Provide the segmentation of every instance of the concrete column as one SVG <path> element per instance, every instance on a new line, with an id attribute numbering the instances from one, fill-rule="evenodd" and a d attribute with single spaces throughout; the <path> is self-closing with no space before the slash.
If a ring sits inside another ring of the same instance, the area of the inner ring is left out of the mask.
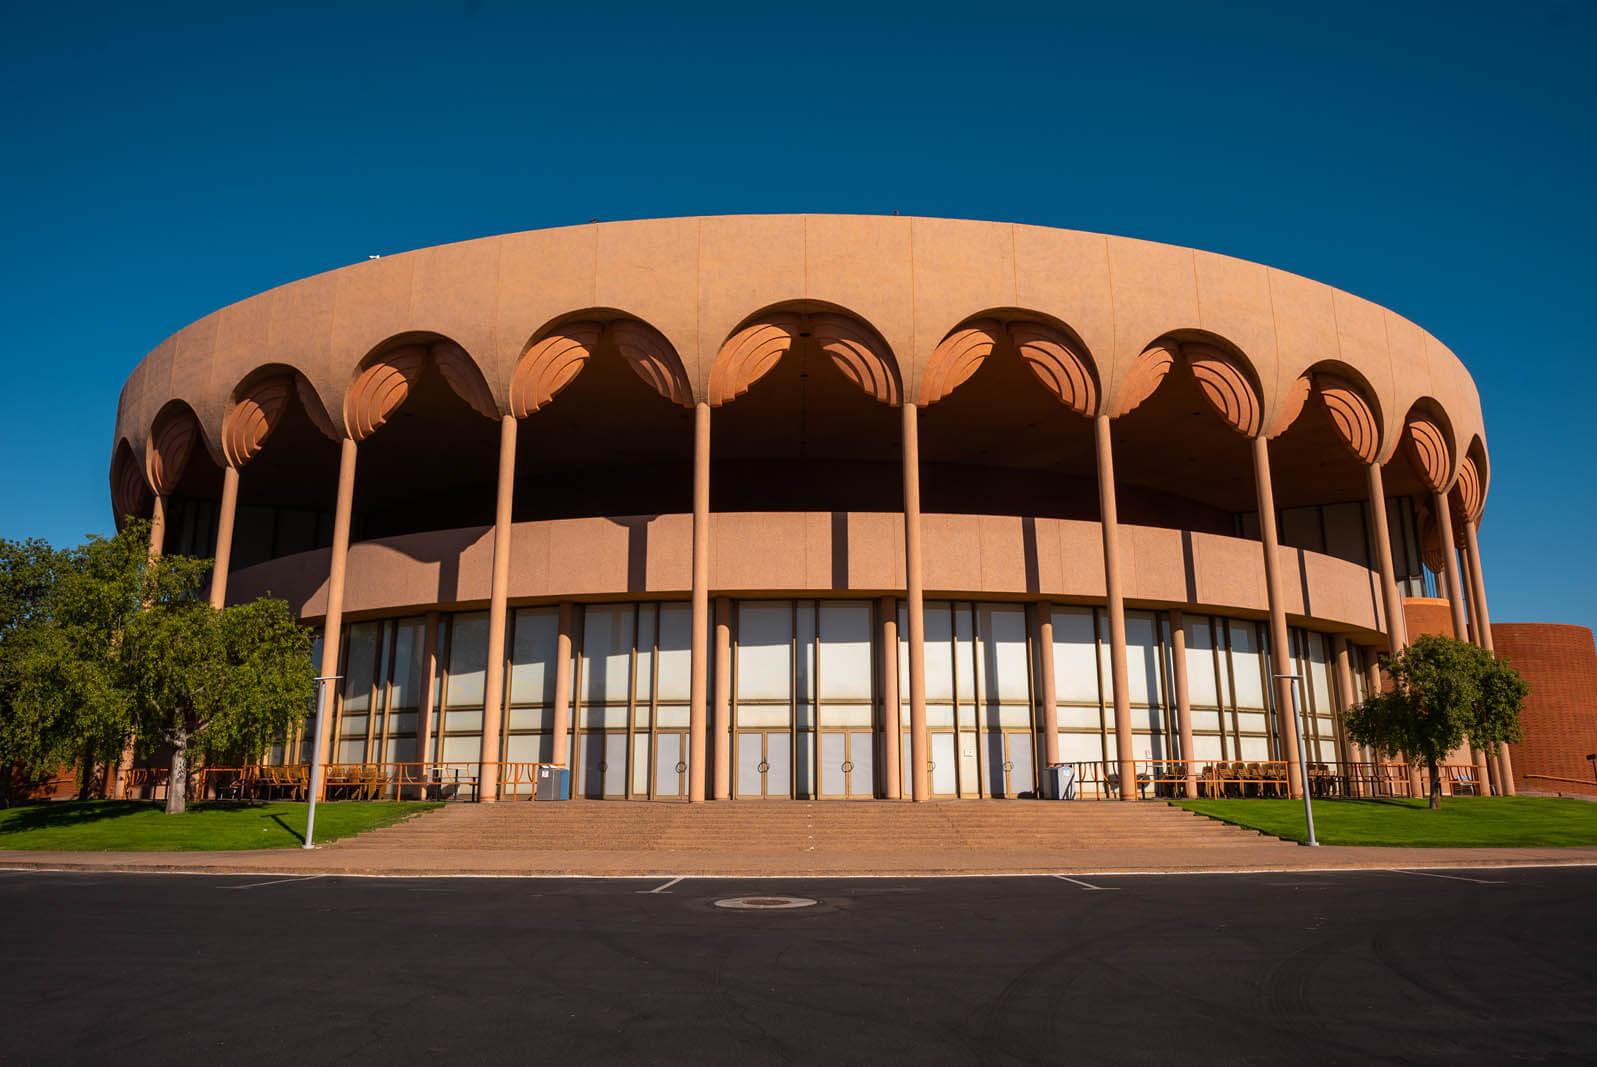
<path id="1" fill-rule="evenodd" d="M 1479 626 L 1478 611 L 1471 578 L 1471 571 L 1467 548 L 1459 550 L 1460 562 L 1460 582 L 1467 623 L 1467 633 L 1463 639 L 1480 647 L 1485 647 L 1479 636 Z"/>
<path id="2" fill-rule="evenodd" d="M 730 706 L 731 694 L 731 652 L 730 635 L 732 611 L 732 600 L 727 597 L 718 597 L 715 601 L 713 724 L 714 746 L 714 800 L 727 800 L 730 795 L 730 775 L 732 734 Z"/>
<path id="3" fill-rule="evenodd" d="M 884 716 L 882 753 L 884 798 L 889 799 L 901 798 L 902 733 L 898 651 L 897 598 L 889 596 L 881 599 L 881 672 Z"/>
<path id="4" fill-rule="evenodd" d="M 1460 640 L 1468 640 L 1468 629 L 1451 517 L 1451 512 L 1444 493 L 1433 493 L 1432 502 L 1444 559 L 1444 570 L 1448 597 L 1455 637 Z"/>
<path id="5" fill-rule="evenodd" d="M 422 684 L 418 717 L 417 748 L 417 760 L 423 764 L 425 777 L 425 765 L 431 762 L 431 745 L 435 712 L 434 695 L 438 673 L 438 637 L 441 615 L 436 611 L 431 611 L 425 617 L 422 654 Z"/>
<path id="6" fill-rule="evenodd" d="M 706 739 L 709 607 L 708 599 L 710 535 L 709 497 L 710 487 L 710 406 L 702 399 L 695 406 L 694 435 L 691 626 L 689 798 L 691 802 L 704 802 L 706 790 Z"/>
<path id="7" fill-rule="evenodd" d="M 1111 669 L 1120 800 L 1131 801 L 1137 798 L 1134 746 L 1130 710 L 1122 578 L 1119 561 L 1118 522 L 1109 416 L 1101 414 L 1094 418 L 1094 425 L 1106 589 L 1106 599 L 1111 651 Z"/>
<path id="8" fill-rule="evenodd" d="M 906 610 L 908 629 L 908 656 L 911 722 L 911 785 L 913 801 L 919 802 L 931 799 L 928 770 L 930 756 L 929 735 L 926 722 L 924 644 L 924 595 L 921 550 L 921 526 L 918 454 L 918 408 L 907 401 L 902 405 L 903 469 L 906 581 Z"/>
<path id="9" fill-rule="evenodd" d="M 1057 697 L 1054 656 L 1054 642 L 1051 602 L 1044 601 L 1034 605 L 1037 616 L 1037 633 L 1044 740 L 1045 767 L 1061 763 L 1058 733 Z"/>
<path id="10" fill-rule="evenodd" d="M 1262 539 L 1269 610 L 1270 662 L 1273 674 L 1291 673 L 1292 662 L 1279 565 L 1279 548 L 1267 440 L 1261 435 L 1251 440 Z M 1275 701 L 1286 761 L 1290 796 L 1302 797 L 1303 785 L 1298 760 L 1297 729 L 1290 719 L 1294 714 L 1293 685 L 1288 679 L 1273 679 Z"/>
<path id="11" fill-rule="evenodd" d="M 506 633 L 508 618 L 508 597 L 515 459 L 518 420 L 511 414 L 501 417 L 501 434 L 492 563 L 488 642 L 480 755 L 481 769 L 479 796 L 482 802 L 495 802 L 498 797 L 499 780 L 502 774 L 502 735 Z"/>
<path id="12" fill-rule="evenodd" d="M 1194 752 L 1195 744 L 1193 735 L 1189 688 L 1186 660 L 1186 646 L 1183 615 L 1179 610 L 1171 610 L 1169 614 L 1171 633 L 1171 655 L 1179 736 L 1183 764 L 1185 769 L 1185 788 L 1187 798 L 1196 798 L 1198 794 L 1198 782 Z"/>
<path id="13" fill-rule="evenodd" d="M 1384 612 L 1387 621 L 1388 651 L 1395 656 L 1407 643 L 1406 626 L 1401 598 L 1397 589 L 1386 510 L 1386 501 L 1381 466 L 1377 463 L 1370 463 L 1367 468 L 1369 503 L 1378 566 L 1380 575 Z"/>
<path id="14" fill-rule="evenodd" d="M 320 675 L 330 677 L 338 673 L 341 656 L 341 631 L 343 600 L 350 532 L 354 477 L 356 469 L 357 443 L 346 436 L 341 442 L 339 475 L 336 502 Z M 325 765 L 329 760 L 330 728 L 338 688 L 336 684 L 326 701 L 325 714 L 317 716 L 315 748 L 319 760 Z"/>
<path id="15" fill-rule="evenodd" d="M 554 707 L 553 712 L 551 762 L 565 767 L 569 764 L 568 754 L 572 684 L 571 670 L 575 611 L 573 602 L 563 600 L 558 606 Z"/>
<path id="16" fill-rule="evenodd" d="M 1346 639 L 1339 634 L 1333 637 L 1333 653 L 1336 676 L 1336 682 L 1341 698 L 1339 702 L 1342 711 L 1347 711 L 1356 701 L 1356 694 L 1351 667 L 1350 653 Z M 1349 752 L 1352 762 L 1363 762 L 1356 744 L 1348 742 Z"/>
<path id="17" fill-rule="evenodd" d="M 219 512 L 210 594 L 210 604 L 213 609 L 220 609 L 224 606 L 230 565 L 231 547 L 235 524 L 239 477 L 239 471 L 229 464 L 224 468 L 222 493 Z"/>
<path id="18" fill-rule="evenodd" d="M 1472 519 L 1465 523 L 1464 531 L 1469 551 L 1469 559 L 1480 643 L 1486 650 L 1494 652 L 1494 648 L 1478 540 L 1478 523 Z M 1503 795 L 1514 796 L 1517 792 L 1513 776 L 1511 756 L 1507 744 L 1499 744 L 1497 758 L 1501 774 L 1501 787 Z"/>
<path id="19" fill-rule="evenodd" d="M 152 559 L 160 558 L 163 554 L 165 533 L 167 496 L 157 493 L 154 497 L 149 537 L 148 555 Z"/>

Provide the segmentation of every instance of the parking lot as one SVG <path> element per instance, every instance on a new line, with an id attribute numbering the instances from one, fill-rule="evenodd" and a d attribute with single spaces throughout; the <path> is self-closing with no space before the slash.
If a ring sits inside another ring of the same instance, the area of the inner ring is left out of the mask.
<path id="1" fill-rule="evenodd" d="M 1228 875 L 816 879 L 409 879 L 0 872 L 6 967 L 0 973 L 0 1059 L 10 1062 L 185 1060 L 296 1065 L 344 1061 L 788 1062 L 1292 1061 L 1497 1062 L 1511 1058 L 1588 1059 L 1597 1056 L 1596 868 L 1471 869 Z M 814 903 L 761 908 L 779 897 Z M 716 906 L 751 896 L 756 906 Z"/>

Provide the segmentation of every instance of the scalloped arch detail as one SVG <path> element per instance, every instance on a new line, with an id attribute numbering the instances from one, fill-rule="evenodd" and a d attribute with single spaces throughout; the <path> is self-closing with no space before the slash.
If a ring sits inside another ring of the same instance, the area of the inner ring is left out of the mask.
<path id="1" fill-rule="evenodd" d="M 456 343 L 445 339 L 432 344 L 430 351 L 446 384 L 477 413 L 488 419 L 497 420 L 500 414 L 491 392 L 479 368 L 462 347 Z"/>
<path id="2" fill-rule="evenodd" d="M 693 406 L 692 393 L 682 361 L 669 341 L 657 330 L 640 320 L 622 319 L 610 323 L 605 330 L 605 337 L 614 343 L 629 367 L 648 385 L 663 397 L 675 404 L 689 408 Z"/>
<path id="3" fill-rule="evenodd" d="M 1473 457 L 1466 456 L 1460 470 L 1458 479 L 1450 497 L 1458 503 L 1455 509 L 1456 517 L 1468 522 L 1478 522 L 1483 510 L 1483 496 L 1481 479 Z"/>
<path id="4" fill-rule="evenodd" d="M 1189 343 L 1182 346 L 1200 390 L 1213 408 L 1231 428 L 1248 437 L 1257 436 L 1260 431 L 1262 418 L 1260 397 L 1243 368 L 1235 359 L 1213 345 L 1201 343 Z"/>
<path id="5" fill-rule="evenodd" d="M 902 392 L 896 362 L 884 342 L 862 323 L 851 317 L 833 313 L 818 313 L 810 316 L 811 332 L 819 345 L 830 357 L 837 368 L 871 398 L 881 403 L 895 406 L 901 402 Z"/>
<path id="6" fill-rule="evenodd" d="M 1002 325 L 995 319 L 979 319 L 953 331 L 935 349 L 921 380 L 918 396 L 920 406 L 928 406 L 944 398 L 975 374 L 983 361 L 995 347 Z"/>
<path id="7" fill-rule="evenodd" d="M 1317 393 L 1341 442 L 1356 458 L 1367 464 L 1375 462 L 1379 452 L 1379 427 L 1372 408 L 1359 388 L 1343 378 L 1328 374 L 1318 374 L 1313 377 Z"/>
<path id="8" fill-rule="evenodd" d="M 238 469 L 248 463 L 260 450 L 271 433 L 276 428 L 289 401 L 297 392 L 294 376 L 282 373 L 257 382 L 233 407 L 224 419 L 222 442 L 224 455 L 229 465 Z"/>
<path id="9" fill-rule="evenodd" d="M 1175 351 L 1173 347 L 1164 343 L 1155 343 L 1140 353 L 1128 369 L 1119 391 L 1115 407 L 1110 416 L 1116 418 L 1129 414 L 1149 398 L 1158 388 L 1173 368 L 1175 360 Z"/>
<path id="10" fill-rule="evenodd" d="M 1445 573 L 1446 558 L 1444 553 L 1438 525 L 1435 517 L 1428 509 L 1420 522 L 1420 544 L 1422 560 L 1425 566 L 1439 576 Z"/>
<path id="11" fill-rule="evenodd" d="M 1440 492 L 1448 483 L 1451 465 L 1446 438 L 1440 426 L 1433 420 L 1425 415 L 1416 413 L 1409 416 L 1406 422 L 1406 438 L 1410 447 L 1410 454 L 1417 471 L 1431 492 Z"/>
<path id="12" fill-rule="evenodd" d="M 145 475 L 136 460 L 131 447 L 124 438 L 115 451 L 112 463 L 111 478 L 111 490 L 114 518 L 119 528 L 124 517 L 138 514 L 143 510 L 150 491 Z"/>
<path id="13" fill-rule="evenodd" d="M 548 403 L 577 376 L 597 346 L 603 331 L 602 323 L 588 321 L 564 323 L 530 347 L 519 362 L 512 378 L 510 391 L 511 413 L 517 418 L 525 418 Z"/>
<path id="14" fill-rule="evenodd" d="M 717 355 L 710 377 L 708 402 L 713 406 L 720 406 L 744 394 L 758 380 L 776 366 L 801 331 L 801 316 L 790 313 L 774 313 L 744 327 L 725 342 Z"/>
<path id="15" fill-rule="evenodd" d="M 164 496 L 173 492 L 181 480 L 198 440 L 199 428 L 196 418 L 187 407 L 170 407 L 158 417 L 152 428 L 147 449 L 147 460 L 149 483 L 157 494 Z"/>
<path id="16" fill-rule="evenodd" d="M 386 423 L 388 419 L 405 401 L 418 380 L 428 354 L 427 349 L 419 345 L 408 345 L 387 352 L 360 373 L 345 400 L 345 423 L 350 437 L 357 442 L 364 440 Z"/>
<path id="17" fill-rule="evenodd" d="M 1266 436 L 1271 439 L 1279 436 L 1290 428 L 1303 411 L 1312 390 L 1311 376 L 1306 372 L 1294 381 L 1277 415 L 1273 428 Z"/>
<path id="18" fill-rule="evenodd" d="M 1093 374 L 1071 340 L 1060 330 L 1042 323 L 1028 320 L 1011 322 L 1008 326 L 1008 333 L 1023 361 L 1042 384 L 1066 407 L 1080 415 L 1093 415 L 1098 407 L 1098 390 Z"/>
<path id="19" fill-rule="evenodd" d="M 295 387 L 303 409 L 314 427 L 329 440 L 338 443 L 341 437 L 319 395 L 304 376 L 295 374 L 294 379 Z"/>

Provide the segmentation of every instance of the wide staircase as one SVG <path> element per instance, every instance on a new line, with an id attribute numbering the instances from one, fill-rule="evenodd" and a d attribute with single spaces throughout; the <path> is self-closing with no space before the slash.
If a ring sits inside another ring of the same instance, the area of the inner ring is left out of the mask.
<path id="1" fill-rule="evenodd" d="M 962 869 L 984 855 L 1016 867 L 1023 853 L 1043 865 L 1083 858 L 1085 853 L 1125 855 L 1135 850 L 1204 850 L 1208 855 L 1193 862 L 1220 862 L 1222 851 L 1242 862 L 1268 862 L 1266 855 L 1294 846 L 1158 802 L 945 801 L 922 804 L 883 802 L 739 801 L 699 804 L 575 800 L 559 803 L 457 804 L 334 845 L 341 851 L 384 849 L 412 852 L 501 852 L 591 855 L 679 854 L 683 859 L 742 856 L 770 861 L 781 855 L 821 862 L 873 859 L 884 868 Z"/>

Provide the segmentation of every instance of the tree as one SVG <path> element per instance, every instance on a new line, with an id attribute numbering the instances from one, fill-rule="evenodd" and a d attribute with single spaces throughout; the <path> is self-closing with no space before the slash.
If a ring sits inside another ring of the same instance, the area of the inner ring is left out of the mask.
<path id="1" fill-rule="evenodd" d="M 285 602 L 265 599 L 216 611 L 197 596 L 211 562 L 179 556 L 149 557 L 147 522 L 129 522 L 115 538 L 92 538 L 80 547 L 58 552 L 42 542 L 0 542 L 0 762 L 29 771 L 51 770 L 81 760 L 87 782 L 95 762 L 118 759 L 131 736 L 146 755 L 164 743 L 174 748 L 167 812 L 185 809 L 188 767 L 195 753 L 257 759 L 275 735 L 305 716 L 312 693 L 311 633 L 297 625 Z"/>
<path id="2" fill-rule="evenodd" d="M 1467 739 L 1489 751 L 1501 743 L 1523 740 L 1518 716 L 1528 687 L 1513 667 L 1474 645 L 1439 635 L 1424 635 L 1395 656 L 1381 655 L 1381 667 L 1393 678 L 1393 689 L 1367 698 L 1343 714 L 1348 737 L 1391 757 L 1401 753 L 1424 762 L 1429 770 L 1431 810 L 1439 809 L 1441 793 L 1439 762 Z"/>

